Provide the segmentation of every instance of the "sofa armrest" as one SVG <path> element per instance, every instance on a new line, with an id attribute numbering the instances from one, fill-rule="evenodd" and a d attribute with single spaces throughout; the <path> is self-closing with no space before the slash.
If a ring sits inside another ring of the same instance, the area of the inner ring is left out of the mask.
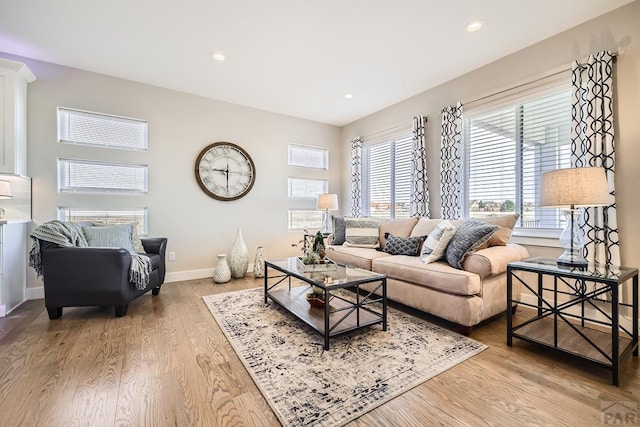
<path id="1" fill-rule="evenodd" d="M 45 285 L 45 291 L 57 288 L 64 288 L 65 292 L 74 291 L 86 292 L 87 288 L 102 289 L 110 289 L 116 292 L 130 286 L 128 280 L 128 272 L 131 261 L 131 256 L 129 252 L 122 248 L 82 247 L 57 247 L 49 248 L 43 252 L 42 257 Z"/>
<path id="2" fill-rule="evenodd" d="M 477 274 L 483 279 L 490 275 L 494 275 L 506 272 L 508 263 L 523 260 L 529 257 L 527 249 L 517 244 L 510 243 L 505 246 L 494 246 L 479 250 L 467 256 L 463 263 L 463 270 Z"/>
<path id="3" fill-rule="evenodd" d="M 166 249 L 167 242 L 167 238 L 140 238 L 141 241 L 146 252 L 148 253 L 159 254 L 164 256 Z"/>
<path id="4" fill-rule="evenodd" d="M 160 284 L 164 283 L 166 271 L 165 258 L 168 239 L 166 238 L 141 238 L 142 243 L 144 248 L 147 253 L 160 255 L 160 263 L 158 271 L 159 274 Z"/>

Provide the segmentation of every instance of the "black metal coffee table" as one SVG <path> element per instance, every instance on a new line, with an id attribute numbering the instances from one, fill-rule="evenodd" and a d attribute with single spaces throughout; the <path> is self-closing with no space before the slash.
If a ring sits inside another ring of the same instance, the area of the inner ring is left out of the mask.
<path id="1" fill-rule="evenodd" d="M 295 316 L 320 333 L 324 338 L 324 349 L 329 350 L 329 339 L 340 334 L 381 323 L 383 332 L 387 330 L 386 276 L 362 269 L 338 264 L 332 269 L 325 271 L 303 272 L 299 271 L 296 257 L 265 262 L 264 292 L 266 304 L 270 298 Z M 311 292 L 312 285 L 322 289 L 323 308 L 312 307 L 306 299 L 306 294 Z M 361 293 L 361 284 L 380 283 L 369 291 Z M 337 291 L 349 288 L 356 292 L 345 294 Z M 381 292 L 381 297 L 373 292 Z"/>

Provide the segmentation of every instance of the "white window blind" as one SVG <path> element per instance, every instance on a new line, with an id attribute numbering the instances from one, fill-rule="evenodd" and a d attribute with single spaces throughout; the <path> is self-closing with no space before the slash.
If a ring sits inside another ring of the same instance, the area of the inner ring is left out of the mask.
<path id="1" fill-rule="evenodd" d="M 109 193 L 148 194 L 147 165 L 141 165 L 117 163 L 109 163 L 93 161 L 60 158 L 58 162 L 59 192 L 86 192 Z"/>
<path id="2" fill-rule="evenodd" d="M 135 223 L 139 235 L 147 235 L 147 208 L 140 208 L 123 210 L 103 209 L 88 209 L 64 207 L 58 207 L 58 219 L 64 221 L 83 222 L 87 222 L 105 224 L 114 224 Z"/>
<path id="3" fill-rule="evenodd" d="M 363 205 L 368 209 L 367 216 L 383 218 L 408 218 L 410 214 L 410 205 L 412 162 L 412 136 L 410 133 L 384 142 L 366 146 L 363 151 Z"/>
<path id="4" fill-rule="evenodd" d="M 110 115 L 63 108 L 58 108 L 58 141 L 62 143 L 86 145 L 135 150 L 148 150 L 148 125 L 146 121 Z"/>
<path id="5" fill-rule="evenodd" d="M 326 149 L 313 147 L 294 145 L 288 145 L 288 166 L 328 170 L 328 150 Z"/>
<path id="6" fill-rule="evenodd" d="M 327 193 L 328 191 L 328 180 L 290 177 L 288 179 L 288 198 L 314 199 L 314 202 L 317 198 L 318 194 Z"/>
<path id="7" fill-rule="evenodd" d="M 483 217 L 519 212 L 520 218 L 517 227 L 539 229 L 543 228 L 550 229 L 562 228 L 562 217 L 557 209 L 538 208 L 538 198 L 542 174 L 547 171 L 570 166 L 571 92 L 563 86 L 553 91 L 546 91 L 528 95 L 520 100 L 510 100 L 509 105 L 500 105 L 476 114 L 465 112 L 466 182 L 466 209 L 469 217 Z"/>

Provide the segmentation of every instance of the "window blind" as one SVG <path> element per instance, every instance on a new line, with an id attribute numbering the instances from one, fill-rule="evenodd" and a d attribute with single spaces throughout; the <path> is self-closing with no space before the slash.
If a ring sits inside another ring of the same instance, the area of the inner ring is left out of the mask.
<path id="1" fill-rule="evenodd" d="M 555 92 L 534 96 L 528 95 L 523 100 L 507 105 L 500 105 L 480 113 L 465 113 L 466 181 L 466 210 L 469 217 L 483 217 L 519 212 L 520 218 L 517 226 L 525 228 L 562 228 L 563 219 L 557 209 L 538 208 L 538 199 L 542 174 L 547 171 L 570 166 L 571 91 L 565 88 L 557 88 Z"/>
<path id="2" fill-rule="evenodd" d="M 148 194 L 147 165 L 142 165 L 115 163 L 108 163 L 93 161 L 60 158 L 58 162 L 59 192 L 82 192 L 115 193 Z"/>
<path id="3" fill-rule="evenodd" d="M 366 145 L 363 151 L 363 206 L 368 208 L 367 216 L 383 218 L 408 218 L 410 214 L 410 204 L 412 161 L 412 136 L 409 130 L 409 133 L 404 132 L 402 136 L 383 142 L 371 145 Z"/>
<path id="4" fill-rule="evenodd" d="M 148 126 L 147 121 L 103 114 L 63 108 L 58 108 L 58 141 L 62 143 L 86 145 L 135 150 L 148 150 Z"/>
<path id="5" fill-rule="evenodd" d="M 318 195 L 319 194 L 328 192 L 328 180 L 291 177 L 288 177 L 288 198 L 294 198 L 311 199 L 316 200 Z"/>
<path id="6" fill-rule="evenodd" d="M 328 150 L 321 148 L 293 145 L 288 145 L 288 165 L 296 167 L 319 169 L 328 170 Z"/>

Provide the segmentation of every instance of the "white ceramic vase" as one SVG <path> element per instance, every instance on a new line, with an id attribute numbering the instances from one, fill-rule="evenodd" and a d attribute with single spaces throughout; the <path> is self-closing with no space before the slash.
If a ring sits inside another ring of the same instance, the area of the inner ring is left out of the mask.
<path id="1" fill-rule="evenodd" d="M 243 278 L 245 275 L 248 268 L 248 262 L 249 258 L 248 254 L 248 250 L 242 236 L 242 231 L 240 227 L 238 227 L 236 239 L 230 250 L 229 259 L 229 265 L 231 272 L 232 278 Z"/>
<path id="2" fill-rule="evenodd" d="M 265 275 L 264 263 L 265 259 L 265 251 L 263 247 L 259 246 L 256 250 L 254 265 L 253 269 L 255 278 L 263 278 Z"/>
<path id="3" fill-rule="evenodd" d="M 231 272 L 227 260 L 227 254 L 217 254 L 218 260 L 217 265 L 214 271 L 213 276 L 214 282 L 219 283 L 225 283 L 231 280 Z"/>

